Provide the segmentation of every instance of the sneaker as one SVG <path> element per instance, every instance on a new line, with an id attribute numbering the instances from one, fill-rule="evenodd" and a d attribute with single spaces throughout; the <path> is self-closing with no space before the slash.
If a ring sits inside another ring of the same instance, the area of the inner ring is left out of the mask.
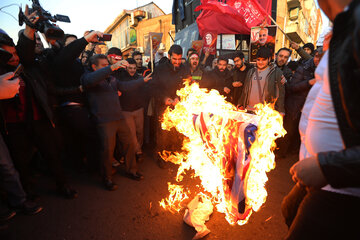
<path id="1" fill-rule="evenodd" d="M 133 180 L 140 181 L 144 179 L 144 176 L 139 172 L 135 172 L 137 173 L 127 173 L 126 176 L 131 179 Z"/>
<path id="2" fill-rule="evenodd" d="M 118 185 L 110 179 L 104 179 L 103 183 L 106 190 L 113 191 L 117 189 L 118 187 Z"/>
<path id="3" fill-rule="evenodd" d="M 34 215 L 42 211 L 43 209 L 43 207 L 39 205 L 35 202 L 34 201 L 26 200 L 26 201 L 21 204 L 22 205 L 16 206 L 14 207 L 15 211 L 20 212 L 26 215 Z"/>

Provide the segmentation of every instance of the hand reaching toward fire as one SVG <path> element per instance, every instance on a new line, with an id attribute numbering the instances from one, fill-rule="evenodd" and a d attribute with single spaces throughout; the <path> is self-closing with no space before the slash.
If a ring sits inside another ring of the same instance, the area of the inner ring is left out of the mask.
<path id="1" fill-rule="evenodd" d="M 311 157 L 302 160 L 294 164 L 290 169 L 290 173 L 294 182 L 299 185 L 312 188 L 319 189 L 326 185 L 328 183 L 327 182 L 323 174 L 317 158 L 318 157 Z"/>

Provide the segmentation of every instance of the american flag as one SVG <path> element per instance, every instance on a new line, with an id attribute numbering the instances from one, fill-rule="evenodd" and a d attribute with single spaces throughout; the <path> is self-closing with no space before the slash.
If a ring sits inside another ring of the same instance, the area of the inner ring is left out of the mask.
<path id="1" fill-rule="evenodd" d="M 220 144 L 217 142 L 220 137 L 217 139 L 213 139 L 209 133 L 209 129 L 212 121 L 215 116 L 213 114 L 203 113 L 193 115 L 193 125 L 195 129 L 200 135 L 205 147 L 208 151 L 207 155 L 212 162 L 215 163 L 217 159 L 213 159 L 222 155 L 220 165 L 224 178 L 223 183 L 226 201 L 232 203 L 228 210 L 234 221 L 245 220 L 252 211 L 251 207 L 246 205 L 246 179 L 251 160 L 250 152 L 250 148 L 256 137 L 257 126 L 255 125 L 256 121 L 239 121 L 235 119 L 231 119 L 227 121 L 224 120 L 221 127 L 231 128 L 229 135 L 221 137 L 226 140 Z M 221 155 L 216 154 L 220 151 L 226 152 Z"/>

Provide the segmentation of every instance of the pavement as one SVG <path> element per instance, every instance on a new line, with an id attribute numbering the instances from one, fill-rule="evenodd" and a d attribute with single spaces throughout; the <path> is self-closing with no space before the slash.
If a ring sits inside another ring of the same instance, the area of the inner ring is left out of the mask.
<path id="1" fill-rule="evenodd" d="M 36 216 L 26 216 L 19 214 L 6 225 L 0 226 L 0 239 L 38 240 L 160 240 L 164 239 L 185 240 L 192 239 L 196 232 L 194 228 L 189 226 L 183 222 L 184 210 L 177 214 L 173 214 L 159 207 L 159 201 L 168 195 L 167 182 L 175 182 L 176 166 L 171 164 L 165 169 L 160 169 L 152 158 L 146 156 L 141 166 L 145 177 L 144 181 L 135 181 L 127 178 L 119 173 L 114 176 L 114 180 L 119 186 L 118 190 L 111 192 L 104 190 L 99 177 L 88 173 L 70 173 L 72 185 L 79 193 L 79 198 L 72 200 L 63 199 L 55 193 L 55 186 L 48 176 L 39 176 L 38 181 L 41 196 L 39 202 L 45 209 Z M 287 231 L 280 209 L 282 199 L 290 190 L 293 185 L 289 172 L 290 166 L 297 161 L 297 154 L 289 157 L 276 160 L 276 168 L 267 175 L 269 179 L 266 185 L 268 193 L 267 200 L 258 212 L 253 213 L 248 223 L 242 226 L 231 226 L 225 219 L 225 215 L 214 211 L 206 225 L 212 231 L 203 239 L 208 240 L 214 239 L 265 240 L 283 239 Z M 184 182 L 189 185 L 195 186 L 199 181 L 187 177 Z"/>

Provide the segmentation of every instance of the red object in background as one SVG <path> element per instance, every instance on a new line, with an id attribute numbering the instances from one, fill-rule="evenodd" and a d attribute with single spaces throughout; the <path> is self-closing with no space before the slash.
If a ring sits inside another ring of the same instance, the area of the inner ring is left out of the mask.
<path id="1" fill-rule="evenodd" d="M 203 35 L 204 42 L 203 49 L 204 55 L 207 51 L 208 52 L 213 55 L 216 54 L 216 48 L 217 38 L 217 34 L 213 32 L 209 31 L 205 31 L 207 32 L 204 32 L 204 37 Z"/>
<path id="2" fill-rule="evenodd" d="M 226 3 L 210 0 L 202 0 L 202 4 L 195 9 L 195 11 L 203 10 L 196 21 L 197 21 L 199 32 L 202 37 L 208 32 L 212 32 L 218 34 L 250 34 L 251 27 L 258 26 L 264 21 L 266 16 L 271 12 L 271 0 L 258 0 L 265 4 L 266 10 L 261 6 L 257 0 L 231 0 Z"/>

